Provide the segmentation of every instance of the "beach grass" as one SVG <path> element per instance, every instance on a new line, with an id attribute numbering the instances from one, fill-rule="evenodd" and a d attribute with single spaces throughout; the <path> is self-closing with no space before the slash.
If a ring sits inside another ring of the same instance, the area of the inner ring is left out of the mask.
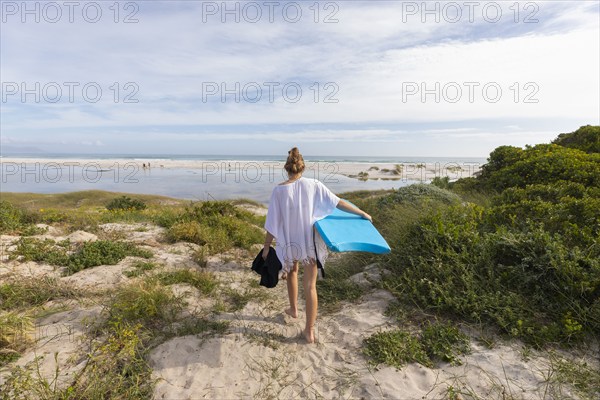
<path id="1" fill-rule="evenodd" d="M 18 205 L 28 211 L 36 211 L 40 209 L 76 210 L 77 209 L 104 208 L 108 203 L 115 199 L 125 195 L 142 201 L 149 206 L 182 205 L 188 201 L 157 195 L 137 194 L 114 192 L 99 190 L 86 190 L 81 191 L 51 194 L 29 193 L 5 192 L 1 194 L 0 199 Z"/>
<path id="2" fill-rule="evenodd" d="M 28 347 L 32 343 L 31 334 L 33 327 L 33 319 L 30 313 L 10 311 L 8 312 L 0 312 L 0 367 L 18 359 L 21 355 L 20 353 Z"/>
<path id="3" fill-rule="evenodd" d="M 363 352 L 369 359 L 374 366 L 383 363 L 400 369 L 406 364 L 415 362 L 427 366 L 433 366 L 417 337 L 406 331 L 400 330 L 393 330 L 391 331 L 384 331 L 373 334 L 364 340 L 364 347 Z"/>
<path id="4" fill-rule="evenodd" d="M 9 311 L 24 310 L 43 305 L 52 300 L 71 299 L 75 299 L 83 295 L 80 291 L 68 286 L 57 279 L 48 277 L 32 278 L 19 277 L 5 280 L 0 283 L 0 310 Z"/>
<path id="5" fill-rule="evenodd" d="M 361 261 L 360 256 L 349 256 L 328 263 L 325 269 L 326 279 L 317 279 L 317 288 L 320 312 L 325 314 L 329 314 L 340 310 L 345 302 L 356 302 L 366 291 L 365 289 L 349 279 L 353 275 L 363 271 L 364 265 Z"/>
<path id="6" fill-rule="evenodd" d="M 202 293 L 208 295 L 214 292 L 218 286 L 218 281 L 213 273 L 204 271 L 200 271 L 193 269 L 176 269 L 178 270 L 164 271 L 159 273 L 153 277 L 158 280 L 161 284 L 167 286 L 169 285 L 183 283 L 188 284 L 197 289 Z"/>
<path id="7" fill-rule="evenodd" d="M 584 361 L 568 359 L 553 352 L 550 358 L 551 367 L 547 379 L 552 385 L 549 386 L 552 392 L 548 394 L 557 398 L 564 397 L 563 387 L 574 389 L 581 399 L 591 400 L 599 398 L 600 394 L 600 371 L 589 363 Z"/>
<path id="8" fill-rule="evenodd" d="M 400 368 L 409 363 L 418 363 L 427 367 L 432 368 L 444 362 L 456 365 L 462 365 L 461 356 L 470 353 L 469 337 L 452 324 L 437 321 L 433 322 L 428 321 L 421 326 L 419 333 L 399 328 L 393 330 L 378 332 L 364 339 L 363 353 L 369 358 L 371 365 L 385 364 Z"/>
<path id="9" fill-rule="evenodd" d="M 157 268 L 157 264 L 154 262 L 141 261 L 137 261 L 132 265 L 130 269 L 123 271 L 123 274 L 129 278 L 133 278 L 138 277 L 144 274 L 145 272 L 153 270 Z"/>
<path id="10" fill-rule="evenodd" d="M 221 228 L 228 232 L 234 232 L 238 229 L 243 229 L 233 240 L 244 245 L 247 237 L 254 238 L 253 232 L 246 225 L 259 226 L 264 224 L 264 217 L 245 210 L 243 206 L 262 207 L 259 203 L 248 199 L 238 199 L 234 201 L 217 201 L 195 202 L 154 195 L 129 194 L 94 190 L 57 194 L 3 193 L 0 197 L 0 233 L 32 234 L 44 233 L 42 228 L 36 228 L 34 224 L 49 224 L 68 231 L 83 230 L 94 233 L 99 232 L 98 225 L 111 222 L 134 223 L 152 223 L 168 228 L 176 224 L 195 222 L 214 228 L 210 233 L 217 235 L 220 233 L 216 228 Z M 177 240 L 178 235 L 191 240 L 203 241 L 201 234 L 191 232 L 199 228 L 193 225 L 176 229 L 170 235 Z M 215 221 L 217 214 L 231 218 L 225 221 Z M 238 224 L 241 220 L 246 224 Z"/>
<path id="11" fill-rule="evenodd" d="M 105 306 L 105 312 L 107 316 L 104 326 L 105 329 L 109 330 L 124 323 L 132 325 L 140 324 L 148 329 L 158 330 L 162 328 L 167 327 L 175 321 L 178 315 L 184 309 L 184 303 L 183 299 L 173 294 L 173 292 L 159 282 L 158 280 L 149 278 L 131 284 L 121 288 L 111 295 L 108 302 Z"/>
<path id="12" fill-rule="evenodd" d="M 105 341 L 92 342 L 90 351 L 86 354 L 86 366 L 72 377 L 71 384 L 65 387 L 59 385 L 59 369 L 54 370 L 54 376 L 48 379 L 40 372 L 41 357 L 39 356 L 24 366 L 13 366 L 2 387 L 0 399 L 5 400 L 11 399 L 26 400 L 33 398 L 40 399 L 70 399 L 74 398 L 91 399 L 151 399 L 155 381 L 151 377 L 151 369 L 146 359 L 148 349 L 144 343 L 147 336 L 140 325 L 123 324 L 114 327 L 109 333 Z M 55 362 L 58 366 L 57 359 L 58 353 L 54 353 Z"/>
<path id="13" fill-rule="evenodd" d="M 167 238 L 172 241 L 185 241 L 197 244 L 205 247 L 207 254 L 215 254 L 224 252 L 230 248 L 237 247 L 248 249 L 253 245 L 262 241 L 264 234 L 259 224 L 264 223 L 264 218 L 258 217 L 248 211 L 235 206 L 231 202 L 223 201 L 213 201 L 209 202 L 191 204 L 168 220 L 162 220 L 163 226 L 167 228 Z"/>

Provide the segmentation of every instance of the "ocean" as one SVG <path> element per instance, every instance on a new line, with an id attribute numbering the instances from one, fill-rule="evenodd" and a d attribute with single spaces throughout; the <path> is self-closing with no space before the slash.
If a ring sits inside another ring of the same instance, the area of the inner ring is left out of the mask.
<path id="1" fill-rule="evenodd" d="M 1 192 L 59 193 L 86 190 L 102 190 L 137 194 L 153 194 L 192 200 L 215 200 L 246 198 L 267 204 L 272 188 L 287 177 L 282 169 L 273 167 L 272 162 L 284 161 L 284 157 L 272 156 L 177 155 L 154 154 L 150 155 L 128 154 L 42 154 L 6 154 L 0 160 Z M 336 193 L 361 190 L 395 189 L 418 182 L 431 180 L 426 176 L 403 176 L 396 178 L 359 180 L 342 175 L 334 168 L 328 168 L 338 163 L 361 164 L 357 168 L 367 170 L 369 163 L 410 164 L 435 164 L 440 165 L 468 163 L 474 165 L 482 165 L 486 159 L 476 158 L 418 157 L 366 157 L 362 156 L 342 157 L 319 157 L 305 157 L 307 168 L 303 176 L 320 180 Z M 202 168 L 184 166 L 186 161 L 197 164 L 200 160 L 209 162 Z M 162 164 L 170 161 L 185 167 L 161 168 Z M 19 162 L 11 162 L 11 158 L 24 158 Z M 141 168 L 142 164 L 149 164 L 152 168 Z M 99 164 L 90 160 L 103 160 Z M 37 162 L 41 159 L 51 160 L 44 162 Z"/>
<path id="2" fill-rule="evenodd" d="M 28 158 L 35 159 L 39 158 L 60 159 L 100 159 L 104 160 L 119 159 L 126 159 L 136 161 L 153 161 L 158 162 L 162 160 L 176 160 L 180 161 L 191 160 L 222 161 L 232 161 L 236 160 L 245 161 L 285 161 L 286 155 L 222 155 L 174 154 L 102 154 L 82 153 L 78 154 L 68 153 L 6 153 L 0 155 L 0 158 Z M 304 160 L 315 162 L 345 162 L 368 163 L 448 163 L 452 162 L 465 163 L 467 162 L 483 164 L 487 161 L 485 157 L 429 157 L 405 156 L 306 156 Z"/>

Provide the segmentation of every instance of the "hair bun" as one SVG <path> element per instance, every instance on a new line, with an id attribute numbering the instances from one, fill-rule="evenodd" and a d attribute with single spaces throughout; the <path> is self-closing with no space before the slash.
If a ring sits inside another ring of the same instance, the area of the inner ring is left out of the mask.
<path id="1" fill-rule="evenodd" d="M 304 160 L 297 147 L 293 147 L 292 149 L 288 151 L 288 157 L 284 167 L 288 173 L 294 173 L 294 174 L 303 172 L 305 168 Z"/>

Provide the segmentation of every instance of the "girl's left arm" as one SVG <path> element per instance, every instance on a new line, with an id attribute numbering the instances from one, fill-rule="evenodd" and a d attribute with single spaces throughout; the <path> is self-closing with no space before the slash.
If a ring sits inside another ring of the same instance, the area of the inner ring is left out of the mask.
<path id="1" fill-rule="evenodd" d="M 267 231 L 264 244 L 262 257 L 265 259 L 267 258 L 269 251 L 269 249 L 271 245 L 274 238 L 274 236 L 270 233 Z"/>

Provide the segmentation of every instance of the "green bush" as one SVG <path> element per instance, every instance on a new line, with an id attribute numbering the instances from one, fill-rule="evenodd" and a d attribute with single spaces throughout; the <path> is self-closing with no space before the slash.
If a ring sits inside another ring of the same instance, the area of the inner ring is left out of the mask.
<path id="1" fill-rule="evenodd" d="M 107 309 L 108 318 L 106 322 L 108 327 L 114 327 L 119 326 L 124 323 L 129 324 L 140 324 L 145 327 L 155 330 L 159 330 L 176 320 L 178 314 L 183 308 L 183 303 L 181 299 L 177 297 L 167 288 L 161 285 L 159 281 L 154 279 L 147 279 L 132 285 L 126 286 L 118 290 L 110 300 Z"/>
<path id="2" fill-rule="evenodd" d="M 577 131 L 570 133 L 561 133 L 552 143 L 566 147 L 578 149 L 588 153 L 600 153 L 600 126 L 595 126 L 588 125 L 580 127 Z"/>
<path id="3" fill-rule="evenodd" d="M 173 225 L 167 232 L 167 238 L 174 242 L 177 241 L 184 241 L 197 244 L 205 247 L 208 254 L 216 254 L 225 251 L 233 246 L 232 238 L 228 234 L 226 230 L 219 227 L 206 225 L 196 221 L 191 221 L 187 222 L 180 222 Z"/>
<path id="4" fill-rule="evenodd" d="M 147 250 L 141 249 L 129 243 L 125 242 L 105 240 L 84 242 L 74 253 L 70 255 L 67 265 L 68 273 L 74 273 L 82 270 L 88 268 L 101 265 L 115 265 L 127 256 L 134 256 L 148 258 L 152 258 L 152 253 Z"/>
<path id="5" fill-rule="evenodd" d="M 137 277 L 142 275 L 147 271 L 148 271 L 152 270 L 156 268 L 156 264 L 152 262 L 149 262 L 139 261 L 132 265 L 132 269 L 130 269 L 123 271 L 124 275 L 130 278 Z"/>
<path id="6" fill-rule="evenodd" d="M 588 154 L 580 150 L 568 148 L 554 144 L 540 144 L 524 150 L 508 146 L 503 146 L 496 149 L 491 153 L 487 163 L 482 168 L 482 172 L 478 180 L 481 186 L 500 191 L 510 187 L 524 187 L 531 184 L 548 184 L 563 181 L 578 183 L 588 186 L 600 187 L 600 153 Z"/>
<path id="7" fill-rule="evenodd" d="M 255 216 L 249 212 L 238 208 L 229 202 L 223 201 L 212 201 L 189 205 L 180 215 L 166 217 L 161 221 L 167 225 L 167 237 L 173 241 L 186 241 L 207 247 L 207 253 L 212 254 L 223 252 L 235 246 L 248 249 L 255 243 L 260 243 L 265 236 L 255 224 L 257 220 Z"/>
<path id="8" fill-rule="evenodd" d="M 138 199 L 133 199 L 127 196 L 121 196 L 110 201 L 106 206 L 107 209 L 112 211 L 115 210 L 143 210 L 147 208 L 146 204 L 142 201 Z"/>
<path id="9" fill-rule="evenodd" d="M 518 336 L 537 346 L 549 341 L 571 340 L 577 338 L 572 329 L 573 325 L 582 325 L 579 333 L 600 331 L 600 322 L 591 307 L 598 296 L 600 284 L 600 248 L 585 249 L 573 248 L 561 234 L 547 232 L 541 224 L 524 223 L 517 229 L 486 224 L 485 209 L 474 205 L 452 207 L 422 217 L 405 230 L 400 240 L 401 247 L 386 260 L 386 268 L 393 271 L 387 283 L 405 301 L 414 301 L 425 308 L 454 314 L 478 322 L 491 322 L 510 334 Z M 571 322 L 565 323 L 567 316 Z"/>
<path id="10" fill-rule="evenodd" d="M 16 248 L 10 256 L 13 259 L 19 256 L 25 261 L 43 262 L 53 265 L 63 266 L 67 267 L 67 273 L 71 274 L 87 268 L 102 265 L 115 265 L 127 256 L 134 256 L 146 258 L 152 258 L 152 252 L 138 247 L 130 243 L 117 241 L 103 240 L 85 242 L 74 247 L 67 240 L 57 243 L 50 239 L 39 240 L 32 238 L 20 238 L 16 244 Z"/>
<path id="11" fill-rule="evenodd" d="M 488 223 L 494 226 L 504 225 L 522 229 L 531 222 L 540 223 L 549 233 L 560 233 L 570 245 L 584 248 L 592 246 L 597 243 L 600 232 L 600 189 L 596 187 L 586 187 L 579 183 L 561 181 L 553 184 L 543 184 L 529 185 L 524 188 L 509 188 L 492 199 L 491 207 L 486 210 L 486 219 Z"/>
<path id="12" fill-rule="evenodd" d="M 67 251 L 70 245 L 68 240 L 62 241 L 58 243 L 50 239 L 39 240 L 34 238 L 22 237 L 16 242 L 16 248 L 9 257 L 14 260 L 17 256 L 21 256 L 23 261 L 29 261 L 44 262 L 51 265 L 58 265 L 63 266 L 68 264 L 69 257 Z"/>
<path id="13" fill-rule="evenodd" d="M 417 186 L 404 188 L 381 199 L 378 203 L 381 209 L 374 214 L 382 225 L 380 229 L 392 247 L 392 253 L 381 258 L 384 266 L 392 272 L 384 282 L 398 297 L 430 310 L 453 314 L 472 321 L 492 323 L 506 332 L 537 346 L 550 342 L 570 343 L 600 332 L 600 191 L 600 155 L 597 151 L 600 127 L 586 126 L 571 134 L 560 135 L 554 144 L 541 144 L 524 148 L 500 146 L 491 153 L 479 176 L 451 183 L 440 178 L 428 189 L 441 191 L 440 196 L 434 196 Z M 449 199 L 446 191 L 435 187 L 447 185 L 462 196 L 457 202 Z M 467 199 L 480 205 L 467 203 Z"/>
<path id="14" fill-rule="evenodd" d="M 423 327 L 420 340 L 427 354 L 431 360 L 440 360 L 455 365 L 459 365 L 463 362 L 457 356 L 470 353 L 470 345 L 468 336 L 464 334 L 456 327 L 449 323 L 428 323 Z"/>
<path id="15" fill-rule="evenodd" d="M 395 367 L 399 369 L 408 363 L 417 362 L 426 366 L 433 366 L 430 360 L 418 339 L 408 332 L 397 330 L 392 331 L 380 332 L 372 335 L 364 340 L 364 346 L 363 350 L 364 354 L 370 358 L 370 362 L 375 365 L 383 363 Z"/>
<path id="16" fill-rule="evenodd" d="M 21 228 L 23 223 L 22 221 L 23 215 L 22 211 L 14 206 L 9 202 L 0 199 L 0 232 L 2 233 L 13 232 Z"/>
<path id="17" fill-rule="evenodd" d="M 23 210 L 4 200 L 0 200 L 0 233 L 7 234 L 20 234 L 26 236 L 44 233 L 45 229 L 39 228 L 33 224 L 39 222 L 34 214 Z"/>
<path id="18" fill-rule="evenodd" d="M 449 362 L 454 365 L 461 365 L 459 356 L 470 352 L 469 338 L 449 323 L 429 322 L 422 327 L 421 333 L 417 335 L 398 329 L 390 331 L 375 333 L 363 341 L 363 353 L 370 358 L 370 363 L 376 365 L 382 363 L 399 368 L 408 363 L 416 362 L 428 367 L 434 367 L 437 361 Z"/>
<path id="19" fill-rule="evenodd" d="M 482 176 L 487 176 L 508 167 L 512 166 L 523 158 L 523 149 L 513 146 L 500 146 L 490 153 L 486 164 L 482 168 Z"/>
<path id="20" fill-rule="evenodd" d="M 414 184 L 412 185 L 400 188 L 394 191 L 390 194 L 379 198 L 379 206 L 388 206 L 394 204 L 420 204 L 428 202 L 432 202 L 444 204 L 454 204 L 460 202 L 460 197 L 454 193 L 440 188 L 433 185 L 423 184 Z"/>
<path id="21" fill-rule="evenodd" d="M 448 176 L 440 177 L 437 176 L 432 179 L 431 184 L 439 188 L 444 189 L 449 189 L 450 187 L 450 179 Z"/>
<path id="22" fill-rule="evenodd" d="M 162 272 L 155 277 L 164 285 L 169 285 L 181 283 L 186 283 L 196 288 L 205 294 L 213 293 L 218 285 L 218 282 L 213 274 L 209 272 L 190 269 L 179 269 L 174 271 Z"/>

